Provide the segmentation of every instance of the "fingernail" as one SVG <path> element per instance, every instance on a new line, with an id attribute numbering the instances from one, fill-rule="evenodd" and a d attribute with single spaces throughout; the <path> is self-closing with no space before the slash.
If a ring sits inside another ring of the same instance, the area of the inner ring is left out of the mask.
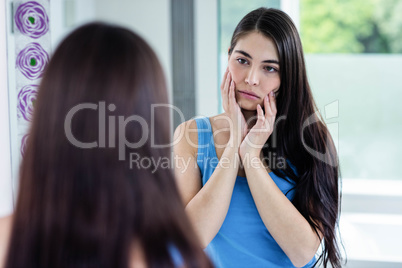
<path id="1" fill-rule="evenodd" d="M 268 99 L 268 95 L 267 96 L 266 94 L 265 99 L 267 102 L 269 98 Z"/>

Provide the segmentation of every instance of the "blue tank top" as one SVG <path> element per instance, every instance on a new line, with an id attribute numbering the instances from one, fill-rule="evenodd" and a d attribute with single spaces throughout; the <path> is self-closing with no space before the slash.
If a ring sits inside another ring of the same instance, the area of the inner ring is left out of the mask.
<path id="1" fill-rule="evenodd" d="M 268 231 L 263 222 L 259 214 L 250 191 L 246 177 L 237 176 L 228 212 L 224 221 L 218 233 L 205 250 L 207 254 L 211 259 L 215 266 L 220 268 L 249 267 L 267 267 L 271 268 L 284 267 L 295 267 L 287 256 Z M 206 183 L 212 174 L 219 161 L 216 153 L 213 139 L 212 128 L 209 119 L 205 117 L 196 119 L 198 131 L 198 146 L 197 163 L 201 171 L 202 185 Z M 294 184 L 284 179 L 277 176 L 272 172 L 269 174 L 278 187 L 286 196 L 291 201 L 294 195 Z M 308 263 L 305 267 L 312 267 L 315 262 L 315 257 Z M 287 163 L 295 170 L 294 166 L 289 162 Z"/>

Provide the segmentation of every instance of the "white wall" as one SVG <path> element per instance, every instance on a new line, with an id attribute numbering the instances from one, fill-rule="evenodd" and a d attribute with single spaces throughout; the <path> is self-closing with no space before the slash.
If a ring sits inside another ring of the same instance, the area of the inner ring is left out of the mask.
<path id="1" fill-rule="evenodd" d="M 6 5 L 5 0 L 0 1 L 0 122 L 1 126 L 0 137 L 0 217 L 10 214 L 13 208 L 12 195 L 12 179 L 11 158 L 10 149 L 11 151 L 10 130 L 9 105 L 7 69 L 7 42 L 6 35 L 7 31 L 6 24 Z"/>
<path id="2" fill-rule="evenodd" d="M 116 0 L 112 1 L 108 0 L 96 0 L 96 19 L 109 21 L 124 26 L 133 30 L 140 35 L 149 43 L 156 53 L 164 69 L 168 84 L 168 88 L 171 97 L 172 80 L 171 39 L 170 3 L 170 1 L 164 0 Z"/>
<path id="3" fill-rule="evenodd" d="M 217 0 L 195 0 L 194 10 L 195 18 L 195 60 L 196 90 L 196 116 L 212 116 L 218 114 L 218 103 L 220 96 L 218 77 L 218 5 Z"/>

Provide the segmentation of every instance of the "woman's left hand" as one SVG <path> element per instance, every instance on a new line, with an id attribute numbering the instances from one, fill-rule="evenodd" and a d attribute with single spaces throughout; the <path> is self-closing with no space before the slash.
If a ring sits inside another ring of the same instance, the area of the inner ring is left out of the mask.
<path id="1" fill-rule="evenodd" d="M 263 110 L 259 104 L 257 107 L 257 120 L 256 124 L 252 127 L 242 142 L 240 146 L 239 153 L 241 158 L 243 159 L 247 156 L 252 157 L 259 157 L 263 146 L 273 132 L 277 110 L 275 96 L 273 92 L 271 92 L 266 96 L 264 98 L 264 105 L 265 115 Z"/>

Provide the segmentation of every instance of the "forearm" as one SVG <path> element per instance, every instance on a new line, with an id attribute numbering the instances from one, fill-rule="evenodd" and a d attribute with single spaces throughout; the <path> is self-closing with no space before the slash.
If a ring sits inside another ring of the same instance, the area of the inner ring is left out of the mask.
<path id="1" fill-rule="evenodd" d="M 227 147 L 225 150 L 216 168 L 211 176 L 206 183 L 187 205 L 185 209 L 195 229 L 204 248 L 210 243 L 220 229 L 228 211 L 237 174 L 240 160 L 236 148 Z"/>
<path id="2" fill-rule="evenodd" d="M 249 186 L 258 211 L 266 227 L 273 237 L 295 266 L 303 266 L 310 261 L 316 252 L 320 243 L 320 239 L 304 217 L 303 217 L 290 201 L 281 191 L 269 175 L 259 157 L 254 157 L 253 165 L 247 164 L 244 165 Z"/>

